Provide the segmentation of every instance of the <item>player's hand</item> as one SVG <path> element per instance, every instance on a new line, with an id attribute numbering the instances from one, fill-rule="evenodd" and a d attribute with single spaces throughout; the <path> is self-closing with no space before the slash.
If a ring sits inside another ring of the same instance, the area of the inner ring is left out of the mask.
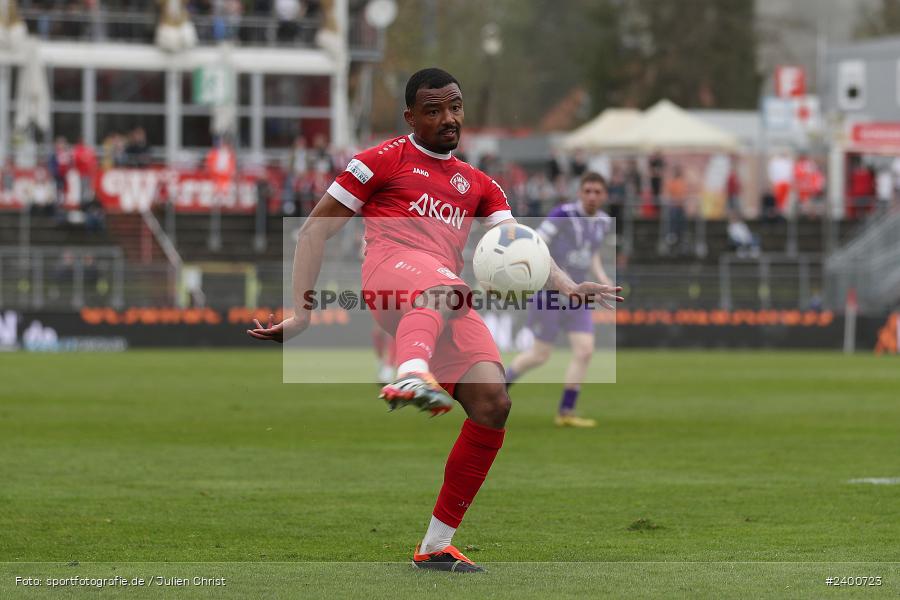
<path id="1" fill-rule="evenodd" d="M 260 340 L 282 343 L 302 333 L 309 325 L 309 315 L 290 317 L 279 323 L 274 324 L 274 315 L 270 313 L 267 327 L 263 326 L 258 319 L 254 319 L 255 328 L 246 330 L 249 336 Z"/>
<path id="2" fill-rule="evenodd" d="M 568 293 L 570 297 L 575 296 L 579 297 L 586 301 L 590 297 L 598 301 L 604 307 L 611 310 L 614 310 L 613 302 L 624 302 L 624 298 L 617 294 L 624 288 L 617 286 L 592 282 L 584 282 L 575 286 L 573 290 Z"/>

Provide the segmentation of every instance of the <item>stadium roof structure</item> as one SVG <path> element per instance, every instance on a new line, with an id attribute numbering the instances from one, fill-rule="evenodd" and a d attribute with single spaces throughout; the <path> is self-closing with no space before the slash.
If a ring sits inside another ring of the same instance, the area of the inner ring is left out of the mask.
<path id="1" fill-rule="evenodd" d="M 664 99 L 645 111 L 632 126 L 618 132 L 614 132 L 599 141 L 593 148 L 599 150 L 638 151 L 656 150 L 711 151 L 736 150 L 740 145 L 739 140 L 734 135 L 690 114 L 673 103 Z"/>
<path id="2" fill-rule="evenodd" d="M 567 150 L 583 149 L 587 150 L 602 149 L 603 141 L 626 131 L 638 123 L 641 118 L 641 111 L 636 109 L 620 108 L 611 108 L 603 111 L 595 118 L 568 134 L 562 141 L 562 147 Z"/>

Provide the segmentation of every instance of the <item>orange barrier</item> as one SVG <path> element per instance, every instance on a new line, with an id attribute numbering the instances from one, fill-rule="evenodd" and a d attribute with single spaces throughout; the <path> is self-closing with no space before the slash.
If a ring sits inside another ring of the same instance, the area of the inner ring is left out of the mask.
<path id="1" fill-rule="evenodd" d="M 656 309 L 644 310 L 619 309 L 614 313 L 603 311 L 595 311 L 593 317 L 594 323 L 610 324 L 614 320 L 617 325 L 625 326 L 634 325 L 681 325 L 704 326 L 773 326 L 777 325 L 807 327 L 827 327 L 834 321 L 835 315 L 830 311 L 766 310 L 736 310 L 732 311 L 683 309 L 673 311 Z"/>
<path id="2" fill-rule="evenodd" d="M 890 315 L 885 325 L 879 331 L 876 345 L 874 351 L 876 355 L 889 354 L 898 354 L 898 335 L 900 335 L 900 313 L 895 313 Z"/>

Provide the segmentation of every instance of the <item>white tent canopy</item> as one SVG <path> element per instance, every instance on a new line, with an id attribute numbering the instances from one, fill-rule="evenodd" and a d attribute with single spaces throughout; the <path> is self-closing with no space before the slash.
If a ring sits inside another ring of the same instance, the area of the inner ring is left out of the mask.
<path id="1" fill-rule="evenodd" d="M 641 118 L 641 112 L 636 109 L 623 109 L 611 108 L 605 110 L 592 120 L 566 135 L 562 142 L 562 147 L 567 150 L 583 149 L 588 150 L 600 149 L 607 138 L 623 133 L 635 125 Z"/>
<path id="2" fill-rule="evenodd" d="M 690 114 L 668 100 L 661 100 L 639 116 L 625 117 L 630 120 L 630 125 L 616 128 L 608 127 L 602 132 L 602 136 L 587 138 L 588 127 L 593 127 L 594 132 L 603 123 L 604 115 L 612 111 L 605 111 L 598 118 L 575 131 L 564 140 L 564 147 L 568 149 L 581 148 L 597 151 L 648 151 L 656 149 L 663 150 L 712 151 L 736 150 L 739 146 L 739 141 L 735 136 Z M 572 139 L 581 143 L 571 144 Z"/>
<path id="3" fill-rule="evenodd" d="M 663 150 L 733 150 L 739 147 L 739 143 L 735 136 L 698 118 L 693 116 L 668 100 L 662 100 L 645 111 L 641 119 L 636 125 L 609 141 L 616 148 L 646 150 L 658 149 Z"/>

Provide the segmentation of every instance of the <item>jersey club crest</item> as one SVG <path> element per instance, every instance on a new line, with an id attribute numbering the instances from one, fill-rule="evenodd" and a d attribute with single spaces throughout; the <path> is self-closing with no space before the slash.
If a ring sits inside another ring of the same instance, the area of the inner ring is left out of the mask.
<path id="1" fill-rule="evenodd" d="M 451 185 L 461 194 L 465 194 L 470 188 L 470 184 L 461 174 L 457 172 L 450 180 Z"/>

